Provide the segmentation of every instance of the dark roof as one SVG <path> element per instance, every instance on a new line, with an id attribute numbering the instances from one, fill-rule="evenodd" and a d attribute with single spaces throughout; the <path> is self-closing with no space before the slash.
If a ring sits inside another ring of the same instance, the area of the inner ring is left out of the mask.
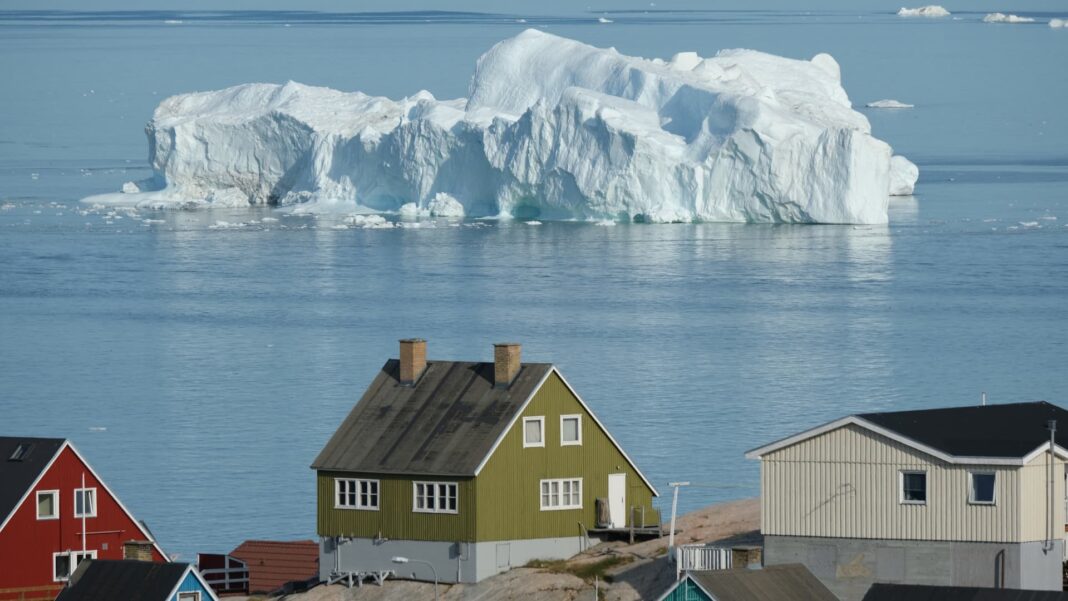
<path id="1" fill-rule="evenodd" d="M 753 570 L 749 569 L 737 569 L 713 571 L 693 571 L 687 573 L 699 586 L 719 600 L 726 601 L 839 601 L 832 593 L 801 564 L 782 564 Z"/>
<path id="2" fill-rule="evenodd" d="M 65 441 L 64 439 L 20 437 L 0 437 L 0 524 L 16 509 L 19 502 Z M 11 459 L 20 445 L 24 445 L 19 459 Z"/>
<path id="3" fill-rule="evenodd" d="M 1068 411 L 1043 401 L 1022 403 L 986 405 L 922 410 L 859 414 L 858 417 L 950 455 L 972 457 L 1024 457 L 1044 442 L 1049 442 L 1048 420 L 1055 419 L 1058 424 L 1056 439 L 1059 446 L 1068 448 Z"/>
<path id="4" fill-rule="evenodd" d="M 402 385 L 399 380 L 399 360 L 390 359 L 312 464 L 315 469 L 391 474 L 474 476 L 477 468 L 489 453 L 497 439 L 552 368 L 552 364 L 524 363 L 508 388 L 493 386 L 494 367 L 493 363 L 431 361 L 414 385 Z"/>
<path id="5" fill-rule="evenodd" d="M 862 601 L 1068 601 L 1068 593 L 1057 591 L 1045 591 L 944 586 L 912 585 L 876 583 L 872 585 Z"/>
<path id="6" fill-rule="evenodd" d="M 189 565 L 185 563 L 159 563 L 129 560 L 87 560 L 81 564 L 72 576 L 70 586 L 62 590 L 56 601 L 111 601 L 121 599 L 125 601 L 168 601 L 168 596 L 178 584 Z"/>
<path id="7" fill-rule="evenodd" d="M 262 541 L 250 540 L 243 543 L 229 554 L 246 563 L 249 574 L 249 592 L 254 593 L 258 592 L 267 593 L 274 592 L 290 582 L 303 582 L 319 575 L 319 547 L 317 542 L 311 540 L 297 541 Z"/>

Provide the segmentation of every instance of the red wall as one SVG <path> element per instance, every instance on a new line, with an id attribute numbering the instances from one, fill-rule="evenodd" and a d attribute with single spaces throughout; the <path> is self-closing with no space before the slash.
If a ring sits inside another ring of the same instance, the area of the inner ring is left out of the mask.
<path id="1" fill-rule="evenodd" d="M 74 489 L 80 488 L 83 474 L 87 488 L 97 488 L 97 517 L 86 519 L 86 550 L 96 550 L 98 559 L 123 559 L 122 543 L 131 540 L 142 540 L 146 538 L 137 525 L 121 508 L 69 447 L 63 447 L 60 455 L 15 512 L 0 534 L 0 590 L 62 584 L 53 582 L 53 552 L 82 549 L 82 518 L 74 518 Z M 59 490 L 59 520 L 38 520 L 36 514 L 36 494 L 37 490 Z M 153 555 L 155 561 L 166 561 L 155 549 Z M 0 599 L 6 598 L 0 591 Z"/>

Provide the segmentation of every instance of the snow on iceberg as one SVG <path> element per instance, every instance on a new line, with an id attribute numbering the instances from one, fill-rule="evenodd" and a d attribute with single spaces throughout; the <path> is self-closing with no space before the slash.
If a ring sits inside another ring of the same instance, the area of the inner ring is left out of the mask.
<path id="1" fill-rule="evenodd" d="M 932 18 L 949 16 L 951 13 L 943 7 L 939 5 L 930 5 L 917 8 L 908 8 L 902 7 L 897 13 L 898 16 L 905 17 L 928 17 Z"/>
<path id="2" fill-rule="evenodd" d="M 914 105 L 905 103 L 892 99 L 885 99 L 883 100 L 879 100 L 867 103 L 866 107 L 871 108 L 894 109 L 914 108 Z"/>
<path id="3" fill-rule="evenodd" d="M 809 61 L 788 59 L 750 50 L 727 50 L 709 59 L 683 52 L 669 61 L 635 58 L 531 29 L 495 45 L 479 59 L 468 99 L 440 101 L 425 91 L 399 101 L 302 85 L 246 84 L 218 91 L 178 95 L 162 101 L 147 128 L 154 177 L 137 184 L 140 193 L 100 195 L 84 200 L 101 204 L 190 208 L 214 205 L 299 204 L 303 212 L 337 212 L 342 205 L 358 212 L 438 213 L 489 216 L 541 219 L 830 223 L 886 223 L 892 148 L 871 135 L 868 119 L 853 109 L 841 83 L 838 62 L 824 53 Z"/>
<path id="4" fill-rule="evenodd" d="M 990 23 L 1031 23 L 1035 21 L 1035 18 L 1026 17 L 1022 17 L 1015 15 L 997 12 L 988 14 L 983 18 L 983 22 Z"/>

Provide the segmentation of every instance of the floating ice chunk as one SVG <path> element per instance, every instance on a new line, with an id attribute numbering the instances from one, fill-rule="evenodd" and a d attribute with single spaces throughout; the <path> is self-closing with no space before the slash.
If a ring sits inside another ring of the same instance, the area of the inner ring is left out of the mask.
<path id="1" fill-rule="evenodd" d="M 949 16 L 951 13 L 943 7 L 938 5 L 930 5 L 917 8 L 908 8 L 902 7 L 897 13 L 898 16 L 905 17 L 928 17 L 932 18 Z"/>
<path id="2" fill-rule="evenodd" d="M 170 25 L 177 25 L 182 24 L 185 22 L 183 20 L 173 19 L 167 19 L 169 20 L 164 20 L 164 23 Z"/>
<path id="3" fill-rule="evenodd" d="M 102 432 L 107 431 L 107 427 L 99 426 L 91 426 L 87 429 L 92 432 Z"/>
<path id="4" fill-rule="evenodd" d="M 1030 23 L 1035 21 L 1035 18 L 1026 17 L 1022 17 L 1015 15 L 997 12 L 988 14 L 983 18 L 983 22 L 990 23 Z"/>
<path id="5" fill-rule="evenodd" d="M 917 166 L 903 156 L 896 155 L 891 158 L 890 167 L 890 183 L 889 194 L 892 196 L 905 196 L 912 195 L 919 175 L 919 170 Z"/>
<path id="6" fill-rule="evenodd" d="M 1026 228 L 1033 228 L 1040 227 L 1038 221 L 1020 221 L 1019 225 Z"/>
<path id="7" fill-rule="evenodd" d="M 541 221 L 534 220 L 531 220 L 523 222 L 527 225 L 535 226 L 542 225 Z"/>
<path id="8" fill-rule="evenodd" d="M 1056 18 L 1049 20 L 1049 28 L 1068 28 L 1068 18 L 1063 19 Z"/>
<path id="9" fill-rule="evenodd" d="M 1044 215 L 1040 217 L 1041 220 L 1052 221 L 1056 221 L 1058 218 L 1056 216 L 1050 215 Z"/>
<path id="10" fill-rule="evenodd" d="M 133 194 L 140 193 L 141 191 L 136 182 L 129 181 L 124 183 L 122 187 L 121 192 L 125 194 Z"/>
<path id="11" fill-rule="evenodd" d="M 604 219 L 600 220 L 596 220 L 591 223 L 596 226 L 608 227 L 612 227 L 617 225 L 616 221 L 608 219 Z"/>
<path id="12" fill-rule="evenodd" d="M 212 225 L 208 225 L 209 229 L 238 229 L 246 227 L 247 224 L 242 222 L 230 222 L 222 220 L 218 220 Z"/>
<path id="13" fill-rule="evenodd" d="M 15 208 L 16 206 L 15 204 L 8 202 L 6 202 L 1 205 L 0 206 L 0 210 L 10 210 Z"/>
<path id="14" fill-rule="evenodd" d="M 274 223 L 279 221 L 279 219 L 278 218 L 270 217 L 265 217 L 260 220 L 264 223 Z"/>
<path id="15" fill-rule="evenodd" d="M 605 24 L 609 24 L 614 22 L 613 20 L 603 17 L 599 17 L 598 19 L 598 23 Z"/>
<path id="16" fill-rule="evenodd" d="M 452 196 L 446 193 L 437 193 L 434 198 L 430 201 L 427 208 L 431 217 L 445 217 L 460 218 L 464 217 L 465 213 L 463 205 L 456 199 Z"/>
<path id="17" fill-rule="evenodd" d="M 148 126 L 154 174 L 151 186 L 139 185 L 142 193 L 103 195 L 85 199 L 86 203 L 179 208 L 244 205 L 299 205 L 309 212 L 347 212 L 361 207 L 421 218 L 439 192 L 453 197 L 469 217 L 545 219 L 823 223 L 886 223 L 891 147 L 873 136 L 868 118 L 854 110 L 841 83 L 839 64 L 827 54 L 800 61 L 749 50 L 725 50 L 710 58 L 683 53 L 670 63 L 626 56 L 532 29 L 494 46 L 478 60 L 468 99 L 438 100 L 426 92 L 396 100 L 297 84 L 246 84 L 222 90 L 174 96 L 161 102 Z"/>
<path id="18" fill-rule="evenodd" d="M 901 109 L 914 108 L 914 105 L 905 103 L 892 99 L 884 99 L 867 103 L 866 107 L 870 108 L 893 109 Z"/>

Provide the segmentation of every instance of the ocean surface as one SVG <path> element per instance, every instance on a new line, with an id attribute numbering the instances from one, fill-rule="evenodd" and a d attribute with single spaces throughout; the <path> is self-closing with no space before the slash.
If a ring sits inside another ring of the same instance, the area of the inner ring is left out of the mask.
<path id="1" fill-rule="evenodd" d="M 981 13 L 954 13 L 959 19 L 901 19 L 889 12 L 683 11 L 661 10 L 550 15 L 464 13 L 116 12 L 0 12 L 0 434 L 69 437 L 167 550 L 189 560 L 198 552 L 226 552 L 247 538 L 315 538 L 314 457 L 403 337 L 426 337 L 431 358 L 490 360 L 494 341 L 520 341 L 525 359 L 556 363 L 662 494 L 675 479 L 694 483 L 680 495 L 680 510 L 758 494 L 759 466 L 742 455 L 750 448 L 852 412 L 975 404 L 984 390 L 992 402 L 1068 399 L 1068 31 L 1047 28 L 1048 13 L 1013 12 L 1039 19 L 1028 25 L 984 25 Z M 166 95 L 254 81 L 296 81 L 398 97 L 426 88 L 440 98 L 463 97 L 478 54 L 527 26 L 649 57 L 744 46 L 804 59 L 828 51 L 841 63 L 845 88 L 856 105 L 888 97 L 917 105 L 913 110 L 865 110 L 876 134 L 921 167 L 917 196 L 892 200 L 889 226 L 625 225 L 607 227 L 584 223 L 436 222 L 435 227 L 383 230 L 335 229 L 331 220 L 285 216 L 271 210 L 116 213 L 79 205 L 79 199 L 149 175 L 143 124 Z"/>

